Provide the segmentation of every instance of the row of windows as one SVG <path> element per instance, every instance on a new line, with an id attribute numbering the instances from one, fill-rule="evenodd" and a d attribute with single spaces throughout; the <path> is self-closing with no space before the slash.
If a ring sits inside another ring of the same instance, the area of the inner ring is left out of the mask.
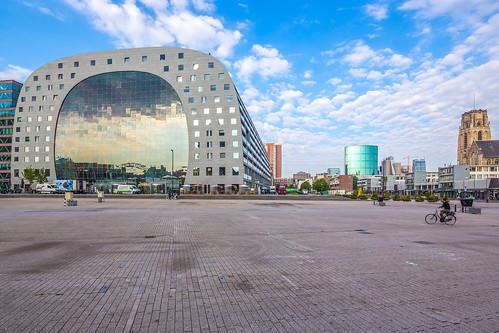
<path id="1" fill-rule="evenodd" d="M 225 119 L 221 118 L 219 118 L 217 122 L 219 126 L 220 125 L 224 125 L 225 121 Z M 212 119 L 205 119 L 205 125 L 208 126 L 212 124 Z M 198 119 L 194 119 L 193 122 L 193 126 L 199 126 L 199 121 Z M 236 124 L 236 119 L 234 118 L 231 119 L 231 124 Z"/>
<path id="2" fill-rule="evenodd" d="M 33 126 L 34 132 L 40 132 L 41 128 L 41 126 Z M 32 128 L 33 127 L 27 126 L 26 125 L 25 131 L 26 133 L 30 133 Z M 51 130 L 51 126 L 49 125 L 45 127 L 45 130 L 48 132 L 52 131 Z M 21 132 L 21 128 L 20 127 L 16 127 L 16 133 L 20 133 Z"/>
<path id="3" fill-rule="evenodd" d="M 214 155 L 213 153 L 209 152 L 206 155 L 206 159 L 210 160 L 213 159 Z M 232 158 L 235 159 L 239 159 L 240 156 L 238 152 L 233 152 L 232 154 Z M 219 154 L 219 158 L 221 159 L 225 159 L 226 157 L 226 153 L 224 152 L 220 152 Z M 201 158 L 201 157 L 200 153 L 195 153 L 194 155 L 194 159 L 196 160 L 200 160 Z"/>
<path id="4" fill-rule="evenodd" d="M 132 59 L 130 56 L 124 56 L 123 59 L 123 63 L 131 63 Z M 149 56 L 143 54 L 140 58 L 143 63 L 149 61 Z M 159 54 L 159 61 L 166 61 L 166 54 Z M 94 58 L 88 62 L 90 66 L 96 66 L 97 62 Z M 113 64 L 113 58 L 106 58 L 106 64 L 110 65 Z M 76 68 L 80 67 L 80 61 L 73 61 L 73 67 Z M 177 59 L 184 59 L 184 54 L 185 53 L 181 52 L 177 54 Z M 198 70 L 200 66 L 197 62 L 192 65 L 193 70 Z M 214 62 L 208 62 L 207 65 L 208 68 L 214 68 Z M 58 63 L 58 69 L 64 69 L 64 63 Z M 38 81 L 38 76 L 34 76 L 32 81 Z"/>
<path id="5" fill-rule="evenodd" d="M 206 167 L 205 170 L 205 175 L 208 176 L 213 176 L 213 167 Z M 218 175 L 221 176 L 225 176 L 226 174 L 226 167 L 219 167 L 218 170 Z M 234 176 L 238 176 L 240 172 L 239 169 L 239 167 L 235 166 L 237 167 L 232 167 L 232 175 Z M 200 176 L 200 168 L 193 168 L 193 176 Z"/>
<path id="6" fill-rule="evenodd" d="M 42 101 L 47 101 L 49 99 L 46 95 L 42 95 L 41 100 Z M 54 101 L 58 100 L 58 95 L 52 95 L 52 100 Z M 26 97 L 21 97 L 21 102 L 26 102 Z M 36 96 L 32 96 L 32 101 L 36 101 L 37 100 Z M 22 112 L 22 107 L 20 107 L 20 112 Z"/>
<path id="7" fill-rule="evenodd" d="M 213 135 L 213 130 L 209 129 L 207 130 L 206 131 L 206 136 L 208 137 L 212 137 Z M 218 132 L 218 136 L 222 137 L 225 136 L 225 130 L 221 129 L 219 129 Z M 231 135 L 235 137 L 236 135 L 237 137 L 237 129 L 233 129 L 232 131 L 231 129 Z M 194 148 L 199 148 L 199 142 L 195 142 Z"/>
<path id="8" fill-rule="evenodd" d="M 56 75 L 58 80 L 63 80 L 64 78 L 64 74 L 60 73 Z M 45 75 L 45 81 L 50 81 L 52 78 L 51 74 L 49 74 Z M 72 72 L 74 73 L 70 73 L 70 77 L 71 79 L 75 79 L 76 77 L 76 73 Z M 38 80 L 39 82 L 39 77 L 37 76 L 33 76 L 33 81 L 37 82 Z M 26 85 L 25 90 L 27 93 L 30 89 L 30 87 Z M 40 87 L 42 86 L 37 86 L 37 90 L 38 88 L 38 87 L 42 88 Z"/>
<path id="9" fill-rule="evenodd" d="M 54 89 L 54 85 L 52 84 L 48 84 L 47 86 L 47 90 L 49 91 L 53 91 Z M 42 90 L 42 86 L 41 85 L 37 85 L 35 89 L 37 90 L 35 91 L 40 91 Z M 31 91 L 31 87 L 30 86 L 26 86 L 25 88 L 25 92 L 29 92 Z M 64 90 L 64 84 L 59 84 L 58 86 L 59 90 Z M 36 101 L 36 96 L 32 96 L 31 100 L 34 101 Z M 21 102 L 25 102 L 25 97 L 21 97 Z"/>
<path id="10" fill-rule="evenodd" d="M 212 84 L 211 86 L 210 84 L 210 91 L 212 92 L 217 91 L 217 86 L 216 84 Z M 184 86 L 183 90 L 185 93 L 189 93 L 190 91 L 190 86 L 186 85 L 188 86 Z M 225 84 L 224 83 L 223 88 L 225 91 L 230 90 L 230 84 Z M 202 86 L 198 86 L 197 88 L 197 92 L 204 92 L 204 87 Z M 181 81 L 176 81 L 179 82 L 183 82 Z M 179 78 L 181 78 L 180 76 Z"/>
<path id="11" fill-rule="evenodd" d="M 27 122 L 32 122 L 34 121 L 41 122 L 43 121 L 43 117 L 41 116 L 34 117 L 30 116 L 27 116 L 26 119 Z M 46 117 L 47 121 L 49 121 L 49 122 L 53 120 L 53 116 L 50 115 Z M 19 123 L 23 122 L 23 117 L 17 117 L 17 122 Z M 52 109 L 51 111 L 53 111 Z"/>
<path id="12" fill-rule="evenodd" d="M 43 171 L 47 177 L 50 177 L 50 170 L 48 169 L 41 169 L 41 171 Z M 20 172 L 19 169 L 14 169 L 14 177 L 18 177 L 20 176 Z"/>
<path id="13" fill-rule="evenodd" d="M 208 102 L 208 98 L 206 96 L 202 96 L 200 99 L 200 103 L 205 104 Z M 213 98 L 213 102 L 216 103 L 220 103 L 221 101 L 221 97 L 219 96 L 214 96 Z M 233 95 L 229 95 L 226 97 L 226 101 L 230 104 L 233 100 Z M 188 103 L 191 104 L 195 103 L 195 98 L 193 97 L 188 97 Z"/>
<path id="14" fill-rule="evenodd" d="M 34 136 L 34 142 L 41 142 L 40 136 Z M 25 136 L 24 138 L 24 142 L 30 142 L 31 140 L 29 136 Z M 50 142 L 50 136 L 45 136 L 45 142 Z M 20 137 L 15 137 L 15 142 L 20 142 Z"/>
<path id="15" fill-rule="evenodd" d="M 195 74 L 191 74 L 189 77 L 190 82 L 194 82 L 199 80 L 197 80 L 197 75 Z M 207 81 L 211 80 L 212 76 L 212 74 L 204 74 L 203 76 L 203 80 L 206 81 Z M 176 82 L 180 83 L 183 82 L 184 82 L 184 78 L 182 75 L 178 75 L 177 77 L 176 75 Z M 225 74 L 223 73 L 218 73 L 218 79 L 221 80 L 225 79 Z M 163 69 L 164 72 L 169 72 L 169 66 L 164 66 Z"/>
<path id="16" fill-rule="evenodd" d="M 44 156 L 43 159 L 40 159 L 40 156 L 34 156 L 31 160 L 29 156 L 24 156 L 24 162 L 26 163 L 35 162 L 33 163 L 38 163 L 42 161 L 46 162 L 50 162 L 50 157 L 48 156 Z M 14 162 L 19 162 L 19 158 L 18 156 L 14 156 Z"/>
<path id="17" fill-rule="evenodd" d="M 221 114 L 223 113 L 223 109 L 222 107 L 218 107 L 215 109 L 217 114 Z M 203 114 L 207 115 L 210 114 L 210 108 L 203 108 Z M 192 115 L 196 115 L 198 114 L 198 110 L 195 108 L 191 108 L 191 113 Z M 235 113 L 235 107 L 229 107 L 229 113 Z"/>

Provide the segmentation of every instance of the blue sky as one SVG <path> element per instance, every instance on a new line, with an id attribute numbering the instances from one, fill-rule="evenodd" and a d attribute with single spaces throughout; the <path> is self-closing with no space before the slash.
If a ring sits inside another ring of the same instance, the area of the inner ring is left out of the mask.
<path id="1" fill-rule="evenodd" d="M 83 52 L 130 47 L 166 45 L 183 46 L 210 52 L 222 59 L 230 71 L 263 139 L 283 144 L 283 167 L 285 176 L 301 170 L 314 173 L 325 171 L 327 167 L 343 166 L 343 145 L 359 143 L 379 144 L 381 157 L 394 156 L 396 160 L 407 161 L 407 156 L 427 158 L 427 165 L 433 169 L 445 163 L 455 163 L 459 115 L 472 107 L 475 94 L 478 108 L 488 108 L 493 137 L 497 138 L 499 127 L 499 2 L 495 0 L 301 1 L 274 1 L 142 0 L 10 0 L 3 4 L 1 25 L 3 46 L 0 50 L 0 79 L 12 78 L 21 80 L 38 67 L 57 58 Z"/>

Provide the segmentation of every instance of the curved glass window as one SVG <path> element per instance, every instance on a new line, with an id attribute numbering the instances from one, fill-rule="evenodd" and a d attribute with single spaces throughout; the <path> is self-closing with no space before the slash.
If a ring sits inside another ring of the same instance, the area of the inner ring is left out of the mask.
<path id="1" fill-rule="evenodd" d="M 165 183 L 165 178 L 171 174 L 172 164 L 172 148 L 174 152 L 174 175 L 179 177 L 187 165 L 188 157 L 188 137 L 186 117 L 179 96 L 170 84 L 158 76 L 144 72 L 124 71 L 100 74 L 84 80 L 74 87 L 69 93 L 62 104 L 57 125 L 55 142 L 56 176 L 58 180 L 70 180 L 85 181 L 85 187 L 93 186 L 110 190 L 121 183 L 149 184 L 150 188 Z"/>

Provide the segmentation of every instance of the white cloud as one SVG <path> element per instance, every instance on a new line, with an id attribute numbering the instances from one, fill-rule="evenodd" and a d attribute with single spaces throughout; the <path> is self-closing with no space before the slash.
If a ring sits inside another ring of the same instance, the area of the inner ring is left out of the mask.
<path id="1" fill-rule="evenodd" d="M 312 78 L 312 71 L 310 70 L 308 70 L 304 72 L 303 77 L 308 80 Z"/>
<path id="2" fill-rule="evenodd" d="M 385 4 L 369 4 L 364 7 L 366 14 L 378 21 L 380 21 L 387 18 L 388 16 L 388 6 Z"/>
<path id="3" fill-rule="evenodd" d="M 55 18 L 60 21 L 63 21 L 64 19 L 63 15 L 60 12 L 52 10 L 51 8 L 42 5 L 36 1 L 22 1 L 21 3 L 26 6 L 34 9 L 45 15 L 51 16 Z"/>
<path id="4" fill-rule="evenodd" d="M 94 27 L 112 37 L 118 47 L 136 47 L 145 46 L 176 45 L 211 52 L 218 57 L 226 58 L 232 55 L 234 48 L 242 38 L 242 34 L 237 30 L 230 30 L 224 27 L 222 21 L 211 16 L 195 14 L 193 10 L 200 11 L 212 11 L 215 7 L 211 1 L 195 0 L 128 0 L 120 4 L 116 4 L 109 0 L 63 0 L 76 10 L 89 17 Z M 139 3 L 146 7 L 151 10 L 144 10 Z"/>
<path id="5" fill-rule="evenodd" d="M 350 53 L 344 56 L 343 60 L 351 65 L 356 66 L 360 65 L 367 62 L 374 62 L 374 63 L 382 61 L 383 57 L 374 51 L 367 45 L 362 41 L 357 41 L 354 46 Z"/>
<path id="6" fill-rule="evenodd" d="M 279 99 L 289 101 L 287 100 L 291 100 L 299 98 L 303 96 L 303 92 L 302 92 L 298 90 L 284 90 L 286 91 L 282 91 L 279 97 Z"/>
<path id="7" fill-rule="evenodd" d="M 0 80 L 15 80 L 21 82 L 23 82 L 32 72 L 32 70 L 16 65 L 9 64 L 6 68 L 0 71 Z"/>
<path id="8" fill-rule="evenodd" d="M 291 65 L 280 53 L 277 49 L 270 46 L 263 46 L 255 43 L 252 48 L 253 55 L 248 56 L 235 62 L 234 67 L 236 68 L 238 76 L 242 81 L 247 82 L 250 80 L 253 75 L 258 75 L 265 79 L 275 77 L 283 76 L 289 72 Z"/>

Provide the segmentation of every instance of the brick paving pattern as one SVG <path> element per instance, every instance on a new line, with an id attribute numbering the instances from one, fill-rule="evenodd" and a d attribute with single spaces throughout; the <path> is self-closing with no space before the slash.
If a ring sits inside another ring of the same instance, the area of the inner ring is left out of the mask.
<path id="1" fill-rule="evenodd" d="M 389 203 L 387 207 L 372 206 L 369 202 L 326 202 L 162 200 L 109 200 L 101 204 L 92 199 L 81 199 L 78 207 L 63 207 L 62 199 L 24 199 L 0 199 L 0 331 L 9 332 L 382 332 L 499 332 L 499 204 L 483 204 L 483 215 L 459 215 L 456 226 L 425 225 L 423 216 L 435 210 L 436 204 L 418 203 Z"/>

